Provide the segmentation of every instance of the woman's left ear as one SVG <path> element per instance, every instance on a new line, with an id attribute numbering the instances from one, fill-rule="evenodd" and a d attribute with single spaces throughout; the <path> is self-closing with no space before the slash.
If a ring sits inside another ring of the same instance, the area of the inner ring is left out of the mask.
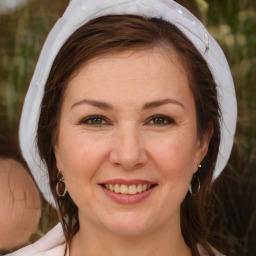
<path id="1" fill-rule="evenodd" d="M 213 124 L 214 123 L 210 122 L 207 129 L 206 130 L 200 139 L 199 138 L 198 145 L 198 150 L 197 148 L 198 156 L 197 154 L 198 160 L 198 164 L 203 160 L 208 151 L 209 144 L 212 137 L 214 131 Z"/>

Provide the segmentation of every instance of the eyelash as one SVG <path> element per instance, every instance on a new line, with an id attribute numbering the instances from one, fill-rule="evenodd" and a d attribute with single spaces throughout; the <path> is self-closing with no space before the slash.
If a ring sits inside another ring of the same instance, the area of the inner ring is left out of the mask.
<path id="1" fill-rule="evenodd" d="M 102 124 L 102 122 L 103 121 L 105 121 L 107 125 L 108 122 L 109 123 L 104 116 L 100 115 L 91 115 L 93 116 L 89 116 L 83 119 L 79 122 L 79 124 L 83 124 L 93 126 L 99 126 L 99 127 L 103 125 L 104 125 L 106 124 Z M 95 120 L 101 121 L 101 122 L 101 123 L 92 123 L 92 122 L 95 121 L 97 121 Z M 90 124 L 89 122 L 90 122 L 91 122 Z"/>
<path id="2" fill-rule="evenodd" d="M 83 124 L 91 126 L 102 127 L 100 126 L 111 124 L 104 116 L 100 115 L 93 115 L 85 118 L 80 121 L 79 124 Z M 171 118 L 167 116 L 157 114 L 159 115 L 154 115 L 149 118 L 146 123 L 147 123 L 154 126 L 163 126 L 172 124 L 176 124 L 176 122 Z M 100 122 L 101 123 L 96 123 L 98 122 Z M 154 121 L 153 122 L 153 123 L 150 122 Z M 93 123 L 94 121 L 95 123 Z M 103 123 L 104 122 L 106 123 Z"/>
<path id="3" fill-rule="evenodd" d="M 158 123 L 154 123 L 150 125 L 160 126 L 163 126 L 172 124 L 176 124 L 176 123 L 173 119 L 169 117 L 164 115 L 161 115 L 157 114 L 159 115 L 154 115 L 148 119 L 150 120 L 147 122 L 149 123 L 154 120 L 158 120 Z M 162 122 L 163 120 L 163 123 L 159 123 L 159 121 Z"/>

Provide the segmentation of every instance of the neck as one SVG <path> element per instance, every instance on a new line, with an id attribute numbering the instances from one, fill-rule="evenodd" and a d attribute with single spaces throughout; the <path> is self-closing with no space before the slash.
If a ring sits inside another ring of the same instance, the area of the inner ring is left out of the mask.
<path id="1" fill-rule="evenodd" d="M 80 220 L 80 229 L 71 242 L 70 251 L 70 256 L 78 256 L 82 255 L 93 256 L 95 255 L 100 256 L 129 256 L 134 255 L 147 256 L 151 255 L 158 256 L 191 256 L 190 250 L 185 243 L 181 233 L 179 222 L 172 228 L 168 225 L 164 225 L 161 229 L 153 230 L 145 234 L 127 235 L 120 235 L 107 230 L 103 230 L 87 223 L 85 227 Z M 178 232 L 176 231 L 178 226 Z"/>

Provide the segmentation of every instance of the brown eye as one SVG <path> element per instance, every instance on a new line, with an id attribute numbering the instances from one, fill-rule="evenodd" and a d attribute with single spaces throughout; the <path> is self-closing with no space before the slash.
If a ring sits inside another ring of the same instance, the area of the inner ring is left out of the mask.
<path id="1" fill-rule="evenodd" d="M 100 118 L 94 118 L 90 120 L 89 119 L 89 123 L 94 124 L 98 124 L 96 125 L 102 124 L 102 121 L 104 121 Z"/>
<path id="2" fill-rule="evenodd" d="M 154 124 L 166 124 L 166 120 L 164 118 L 158 117 L 156 118 L 154 118 L 153 121 Z"/>
<path id="3" fill-rule="evenodd" d="M 102 116 L 90 116 L 86 118 L 80 121 L 82 122 L 79 123 L 93 126 L 101 126 L 106 124 L 107 123 L 104 117 Z"/>
<path id="4" fill-rule="evenodd" d="M 153 116 L 150 121 L 149 123 L 155 125 L 167 125 L 176 123 L 174 121 L 174 120 L 169 117 L 160 115 L 155 115 L 157 116 Z"/>

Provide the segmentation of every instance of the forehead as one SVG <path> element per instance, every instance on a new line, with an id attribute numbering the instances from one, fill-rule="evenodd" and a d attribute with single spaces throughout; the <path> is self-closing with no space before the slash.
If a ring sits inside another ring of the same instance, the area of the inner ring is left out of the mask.
<path id="1" fill-rule="evenodd" d="M 131 96 L 135 98 L 140 96 L 152 98 L 147 100 L 153 100 L 154 97 L 161 97 L 169 93 L 174 94 L 179 97 L 183 94 L 188 94 L 189 88 L 187 75 L 176 53 L 168 49 L 152 48 L 153 49 L 139 50 L 130 50 L 98 57 L 84 64 L 69 82 L 66 90 L 65 97 L 74 98 L 86 96 L 95 97 L 115 98 L 115 94 L 120 95 L 125 98 Z"/>

